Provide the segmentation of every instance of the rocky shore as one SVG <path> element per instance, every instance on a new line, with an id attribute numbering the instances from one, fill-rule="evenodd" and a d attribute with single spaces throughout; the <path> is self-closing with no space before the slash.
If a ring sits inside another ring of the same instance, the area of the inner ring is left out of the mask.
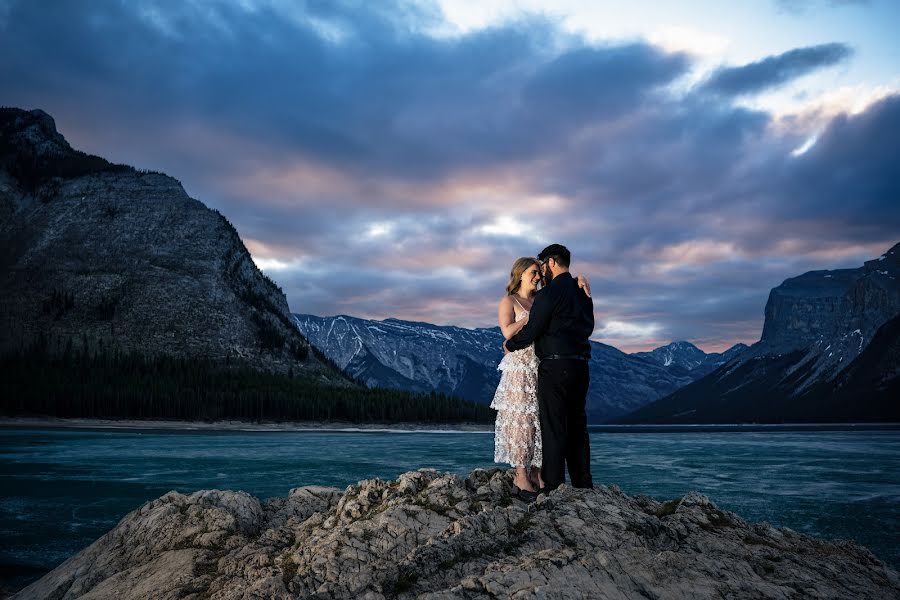
<path id="1" fill-rule="evenodd" d="M 366 480 L 342 490 L 312 486 L 292 489 L 287 496 L 260 501 L 244 492 L 207 490 L 185 495 L 172 491 L 128 514 L 107 534 L 13 597 L 22 599 L 115 598 L 119 599 L 356 598 L 667 598 L 900 598 L 900 576 L 864 547 L 850 541 L 826 541 L 764 523 L 750 524 L 695 492 L 664 503 L 645 496 L 628 496 L 615 486 L 601 486 L 589 491 L 563 487 L 529 505 L 510 495 L 511 472 L 498 470 L 475 470 L 465 478 L 428 469 L 402 474 L 396 481 Z"/>

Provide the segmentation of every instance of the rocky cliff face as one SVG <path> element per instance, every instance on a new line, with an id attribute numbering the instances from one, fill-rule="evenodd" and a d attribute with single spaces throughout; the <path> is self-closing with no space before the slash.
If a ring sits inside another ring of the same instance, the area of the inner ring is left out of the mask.
<path id="1" fill-rule="evenodd" d="M 806 353 L 802 364 L 808 374 L 797 385 L 798 392 L 819 379 L 831 379 L 862 352 L 880 326 L 900 312 L 900 244 L 896 244 L 878 259 L 868 261 L 860 268 L 810 272 L 787 280 L 771 291 L 765 310 L 765 322 L 760 343 L 753 348 L 752 355 L 763 356 L 802 350 Z"/>
<path id="2" fill-rule="evenodd" d="M 897 344 L 898 327 L 888 325 L 900 312 L 900 243 L 877 259 L 868 261 L 861 268 L 810 272 L 788 280 L 771 291 L 765 310 L 765 323 L 760 341 L 705 377 L 622 418 L 622 422 L 672 422 L 676 423 L 769 422 L 890 421 L 900 417 L 900 408 L 889 390 L 900 390 L 897 370 L 886 358 Z M 860 361 L 865 367 L 854 367 L 852 378 L 846 371 Z M 880 340 L 874 347 L 869 348 L 876 337 Z"/>
<path id="3" fill-rule="evenodd" d="M 438 391 L 484 404 L 490 404 L 499 379 L 497 365 L 502 357 L 503 338 L 498 327 L 470 329 L 393 319 L 375 321 L 346 316 L 328 317 L 294 314 L 295 323 L 304 336 L 339 366 L 368 385 L 418 391 Z M 742 344 L 720 354 L 706 354 L 688 343 L 699 356 L 693 369 L 682 368 L 680 357 L 675 366 L 654 360 L 663 350 L 649 358 L 626 354 L 611 346 L 592 341 L 591 382 L 587 405 L 588 418 L 595 423 L 624 414 L 670 393 L 707 373 L 719 364 L 740 352 Z"/>
<path id="4" fill-rule="evenodd" d="M 881 326 L 863 352 L 832 380 L 813 386 L 801 397 L 803 401 L 821 406 L 831 407 L 836 411 L 846 410 L 852 406 L 856 420 L 881 420 L 900 421 L 900 327 L 900 314 Z"/>
<path id="5" fill-rule="evenodd" d="M 668 502 L 624 494 L 615 486 L 584 490 L 561 488 L 528 506 L 510 496 L 511 472 L 475 470 L 466 478 L 422 469 L 401 475 L 396 481 L 367 480 L 343 490 L 317 487 L 294 488 L 286 498 L 273 498 L 263 503 L 243 492 L 203 491 L 185 495 L 172 491 L 130 513 L 110 532 L 13 597 L 25 599 L 112 598 L 142 600 L 146 598 L 367 598 L 599 598 L 900 598 L 899 575 L 862 546 L 848 541 L 826 541 L 764 523 L 750 524 L 695 492 Z"/>
<path id="6" fill-rule="evenodd" d="M 278 286 L 257 269 L 236 231 L 222 215 L 188 196 L 178 181 L 163 174 L 142 172 L 73 150 L 56 129 L 52 117 L 42 112 L 0 108 L 0 286 L 4 291 L 0 300 L 0 352 L 44 337 L 63 345 L 68 339 L 96 350 L 101 347 L 163 355 L 238 360 L 260 368 L 286 371 L 290 368 L 312 370 L 335 381 L 341 378 L 312 359 L 299 361 L 305 343 L 291 321 L 286 299 Z"/>

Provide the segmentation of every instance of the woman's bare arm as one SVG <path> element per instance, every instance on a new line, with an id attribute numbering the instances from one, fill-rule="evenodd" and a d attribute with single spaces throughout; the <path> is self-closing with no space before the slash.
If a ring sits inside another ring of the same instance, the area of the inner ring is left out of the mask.
<path id="1" fill-rule="evenodd" d="M 577 277 L 577 282 L 579 287 L 583 289 L 585 293 L 588 297 L 591 297 L 591 289 L 590 284 L 586 276 L 579 274 Z"/>
<path id="2" fill-rule="evenodd" d="M 506 296 L 499 302 L 498 319 L 502 334 L 506 340 L 510 339 L 524 327 L 528 320 L 527 316 L 519 321 L 515 322 L 515 312 L 512 297 Z"/>

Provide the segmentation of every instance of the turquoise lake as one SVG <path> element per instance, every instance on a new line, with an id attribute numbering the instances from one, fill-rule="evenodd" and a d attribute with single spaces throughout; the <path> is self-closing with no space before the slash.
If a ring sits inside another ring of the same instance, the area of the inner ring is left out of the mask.
<path id="1" fill-rule="evenodd" d="M 34 580 L 108 531 L 127 513 L 172 489 L 184 493 L 202 489 L 244 490 L 260 498 L 284 495 L 293 487 L 314 484 L 344 487 L 365 478 L 394 478 L 401 473 L 423 467 L 464 474 L 477 467 L 494 467 L 492 432 L 275 432 L 116 430 L 0 427 L 0 582 L 13 589 Z M 625 492 L 672 500 L 693 489 L 706 495 L 721 508 L 732 511 L 748 521 L 763 521 L 821 537 L 855 539 L 895 568 L 900 569 L 900 430 L 793 430 L 781 428 L 719 431 L 687 428 L 652 432 L 622 428 L 591 433 L 593 475 L 596 484 L 616 484 Z"/>

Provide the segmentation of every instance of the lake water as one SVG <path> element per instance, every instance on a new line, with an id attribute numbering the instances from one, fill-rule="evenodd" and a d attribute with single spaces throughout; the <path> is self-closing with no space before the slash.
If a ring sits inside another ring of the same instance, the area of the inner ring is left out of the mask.
<path id="1" fill-rule="evenodd" d="M 344 487 L 365 478 L 394 478 L 401 473 L 423 467 L 464 474 L 477 467 L 492 467 L 493 439 L 491 432 L 283 432 L 110 430 L 0 427 L 0 582 L 15 589 L 42 575 L 113 527 L 127 513 L 172 489 L 184 493 L 202 489 L 244 490 L 260 498 L 285 495 L 291 487 L 314 484 Z M 720 431 L 685 429 L 649 432 L 626 428 L 591 432 L 594 483 L 619 485 L 625 493 L 672 499 L 696 489 L 720 506 L 751 522 L 762 521 L 827 538 L 856 539 L 895 568 L 900 569 L 900 430 L 786 430 L 782 428 Z"/>

